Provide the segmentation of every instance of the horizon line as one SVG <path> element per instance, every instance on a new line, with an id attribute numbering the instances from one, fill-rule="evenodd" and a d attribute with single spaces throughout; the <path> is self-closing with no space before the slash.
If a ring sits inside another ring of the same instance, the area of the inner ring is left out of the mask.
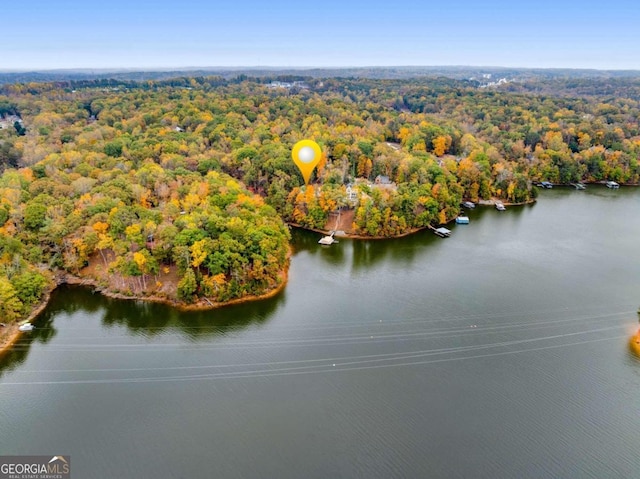
<path id="1" fill-rule="evenodd" d="M 372 65 L 350 66 L 315 66 L 311 65 L 303 66 L 246 65 L 238 66 L 219 65 L 215 66 L 170 66 L 136 67 L 87 67 L 37 68 L 0 68 L 0 73 L 4 74 L 11 73 L 36 73 L 59 72 L 143 72 L 157 72 L 223 70 L 235 71 L 240 70 L 257 70 L 261 69 L 272 70 L 298 70 L 302 71 L 315 70 L 379 69 L 407 69 L 411 68 L 436 69 L 488 69 L 511 70 L 555 70 L 609 72 L 640 72 L 640 68 L 605 68 L 583 67 L 556 67 L 522 66 L 478 65 L 465 65 L 461 64 L 449 65 L 437 65 L 416 64 L 412 65 Z"/>

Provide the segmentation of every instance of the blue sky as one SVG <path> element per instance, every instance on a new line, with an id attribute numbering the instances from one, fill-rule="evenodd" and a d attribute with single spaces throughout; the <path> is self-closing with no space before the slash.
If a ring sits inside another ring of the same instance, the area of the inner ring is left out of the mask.
<path id="1" fill-rule="evenodd" d="M 455 65 L 620 69 L 640 69 L 640 8 L 632 0 L 600 2 L 539 0 L 535 2 L 486 0 L 424 1 L 409 0 L 379 2 L 375 0 L 252 1 L 158 0 L 151 2 L 112 0 L 105 2 L 90 0 L 4 1 L 1 9 L 0 70 L 10 69 L 195 67 L 202 66 L 328 66 Z"/>

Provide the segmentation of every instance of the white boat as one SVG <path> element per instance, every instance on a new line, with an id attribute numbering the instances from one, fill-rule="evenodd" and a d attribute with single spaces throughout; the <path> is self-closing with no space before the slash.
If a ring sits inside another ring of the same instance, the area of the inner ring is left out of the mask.
<path id="1" fill-rule="evenodd" d="M 465 207 L 471 209 L 475 208 L 475 204 L 473 202 L 469 201 L 465 201 L 461 204 Z"/>
<path id="2" fill-rule="evenodd" d="M 495 207 L 498 211 L 505 211 L 506 209 L 506 207 L 500 202 L 496 202 Z"/>
<path id="3" fill-rule="evenodd" d="M 24 332 L 29 332 L 33 330 L 34 328 L 34 326 L 30 323 L 27 322 L 19 326 L 19 331 Z"/>
<path id="4" fill-rule="evenodd" d="M 607 181 L 606 184 L 607 187 L 610 188 L 615 189 L 619 188 L 620 185 L 617 182 L 613 181 Z"/>
<path id="5" fill-rule="evenodd" d="M 456 223 L 459 224 L 469 224 L 469 220 L 468 216 L 464 215 L 459 215 L 456 219 Z"/>

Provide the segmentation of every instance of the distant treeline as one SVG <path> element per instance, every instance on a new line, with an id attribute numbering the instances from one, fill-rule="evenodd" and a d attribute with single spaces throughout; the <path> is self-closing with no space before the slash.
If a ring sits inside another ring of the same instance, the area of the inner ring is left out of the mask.
<path id="1" fill-rule="evenodd" d="M 234 78 L 242 75 L 255 78 L 285 76 L 315 78 L 350 78 L 387 79 L 413 79 L 419 77 L 436 77 L 440 76 L 457 79 L 468 79 L 489 74 L 497 78 L 510 78 L 518 80 L 561 79 L 632 78 L 640 76 L 640 70 L 549 69 L 508 68 L 500 67 L 433 66 L 399 66 L 395 67 L 355 67 L 333 68 L 281 68 L 277 67 L 233 68 L 216 67 L 186 70 L 141 71 L 137 70 L 90 70 L 82 69 L 11 72 L 0 72 L 0 84 L 16 83 L 85 81 L 113 79 L 121 81 L 134 81 L 163 80 L 182 77 L 187 78 L 217 76 L 225 78 Z"/>

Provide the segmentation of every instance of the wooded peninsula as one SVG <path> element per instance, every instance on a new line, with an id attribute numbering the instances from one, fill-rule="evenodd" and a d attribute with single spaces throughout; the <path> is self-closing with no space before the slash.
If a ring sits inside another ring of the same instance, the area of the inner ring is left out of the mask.
<path id="1" fill-rule="evenodd" d="M 450 221 L 458 214 L 461 202 L 497 199 L 513 204 L 534 201 L 540 180 L 560 184 L 613 181 L 628 185 L 640 183 L 640 80 L 636 78 L 537 79 L 493 85 L 450 78 L 384 79 L 295 77 L 291 76 L 252 78 L 242 75 L 233 78 L 205 77 L 142 81 L 105 79 L 11 84 L 0 86 L 0 319 L 9 324 L 23 319 L 62 276 L 69 275 L 123 297 L 145 297 L 188 305 L 216 306 L 234 300 L 262 296 L 284 285 L 289 258 L 289 223 L 320 230 L 341 229 L 361 237 L 392 237 Z M 308 187 L 291 160 L 291 146 L 305 137 L 321 145 L 324 155 Z"/>

